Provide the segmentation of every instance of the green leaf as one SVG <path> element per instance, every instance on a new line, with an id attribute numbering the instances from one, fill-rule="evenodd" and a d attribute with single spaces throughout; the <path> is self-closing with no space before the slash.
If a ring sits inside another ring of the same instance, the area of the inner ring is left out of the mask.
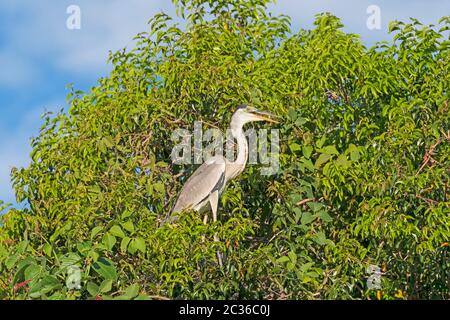
<path id="1" fill-rule="evenodd" d="M 144 240 L 143 239 L 138 237 L 138 238 L 133 239 L 132 241 L 134 244 L 135 248 L 143 253 L 145 253 L 146 249 L 146 245 Z"/>
<path id="2" fill-rule="evenodd" d="M 130 244 L 131 238 L 127 237 L 124 237 L 121 242 L 120 247 L 120 249 L 122 253 L 126 253 L 129 242 Z"/>
<path id="3" fill-rule="evenodd" d="M 91 281 L 89 281 L 86 288 L 90 295 L 94 297 L 97 296 L 100 291 L 100 289 L 98 285 Z"/>
<path id="4" fill-rule="evenodd" d="M 112 137 L 108 136 L 103 138 L 103 141 L 106 146 L 106 147 L 111 148 L 114 146 L 114 141 Z"/>
<path id="5" fill-rule="evenodd" d="M 131 239 L 133 240 L 129 241 L 127 250 L 130 254 L 134 254 L 136 253 L 138 249 L 137 250 L 135 239 Z"/>
<path id="6" fill-rule="evenodd" d="M 75 265 L 83 259 L 78 255 L 79 254 L 72 252 L 70 252 L 65 255 L 60 257 L 60 261 L 62 268 L 64 268 Z"/>
<path id="7" fill-rule="evenodd" d="M 108 250 L 112 250 L 117 241 L 115 236 L 109 233 L 107 233 L 103 236 L 102 241 L 102 243 L 105 245 Z"/>
<path id="8" fill-rule="evenodd" d="M 10 270 L 15 266 L 17 262 L 20 258 L 20 256 L 16 254 L 17 255 L 13 255 L 9 256 L 5 262 L 5 265 L 8 270 Z"/>
<path id="9" fill-rule="evenodd" d="M 24 280 L 33 280 L 38 277 L 38 276 L 42 270 L 42 267 L 34 264 L 31 264 L 25 269 L 24 274 Z"/>
<path id="10" fill-rule="evenodd" d="M 50 257 L 52 253 L 52 247 L 49 243 L 45 243 L 43 247 L 43 252 L 44 252 L 46 256 Z"/>
<path id="11" fill-rule="evenodd" d="M 335 146 L 332 145 L 326 146 L 316 151 L 329 155 L 338 155 L 339 153 L 336 148 Z"/>
<path id="12" fill-rule="evenodd" d="M 114 227 L 113 225 L 109 231 L 111 234 L 120 238 L 126 237 L 125 236 L 125 235 L 120 226 L 116 225 L 114 225 Z"/>
<path id="13" fill-rule="evenodd" d="M 326 140 L 326 136 L 322 136 L 316 143 L 316 147 L 320 149 L 320 147 L 321 149 Z"/>
<path id="14" fill-rule="evenodd" d="M 139 292 L 139 285 L 137 284 L 132 284 L 125 290 L 125 294 L 123 294 L 131 299 L 137 296 Z"/>
<path id="15" fill-rule="evenodd" d="M 279 258 L 276 260 L 278 263 L 285 263 L 290 261 L 289 257 L 287 256 L 283 256 Z"/>
<path id="16" fill-rule="evenodd" d="M 314 148 L 311 146 L 303 146 L 303 154 L 305 158 L 309 159 L 311 156 Z"/>
<path id="17" fill-rule="evenodd" d="M 124 229 L 131 233 L 135 231 L 134 225 L 132 221 L 128 220 L 129 221 L 124 222 L 121 224 Z"/>
<path id="18" fill-rule="evenodd" d="M 62 286 L 58 279 L 53 276 L 49 275 L 44 276 L 41 280 L 35 282 L 31 285 L 29 293 L 30 297 L 35 298 L 37 298 L 47 294 L 53 290 L 55 290 L 61 288 Z"/>
<path id="19" fill-rule="evenodd" d="M 288 262 L 287 265 L 287 270 L 289 271 L 293 271 L 295 268 L 295 264 L 291 262 Z"/>
<path id="20" fill-rule="evenodd" d="M 295 121 L 295 125 L 298 127 L 302 127 L 306 122 L 307 124 L 308 120 L 304 118 L 300 117 Z"/>
<path id="21" fill-rule="evenodd" d="M 321 245 L 325 245 L 327 242 L 327 240 L 325 234 L 323 232 L 319 232 L 314 235 L 313 239 L 317 244 Z"/>
<path id="22" fill-rule="evenodd" d="M 305 167 L 307 169 L 311 172 L 314 172 L 316 169 L 314 165 L 310 159 L 301 159 L 301 162 Z"/>
<path id="23" fill-rule="evenodd" d="M 97 260 L 93 265 L 93 269 L 101 276 L 106 280 L 111 280 L 115 281 L 117 278 L 117 274 L 116 269 L 112 261 L 106 258 L 102 257 Z"/>
<path id="24" fill-rule="evenodd" d="M 300 151 L 301 150 L 301 146 L 298 144 L 294 142 L 293 142 L 289 144 L 289 148 L 290 148 L 292 152 Z"/>
<path id="25" fill-rule="evenodd" d="M 92 248 L 92 242 L 90 241 L 86 241 L 77 244 L 77 250 L 85 257 Z"/>
<path id="26" fill-rule="evenodd" d="M 303 212 L 302 216 L 301 217 L 301 223 L 302 225 L 306 225 L 312 222 L 315 218 L 310 212 Z"/>
<path id="27" fill-rule="evenodd" d="M 165 192 L 165 188 L 164 184 L 159 182 L 160 183 L 155 183 L 153 186 L 154 190 L 158 193 L 160 194 L 164 194 Z"/>
<path id="28" fill-rule="evenodd" d="M 313 212 L 317 212 L 325 206 L 322 203 L 318 202 L 310 201 L 312 202 L 308 202 L 307 205 Z"/>
<path id="29" fill-rule="evenodd" d="M 319 211 L 318 215 L 323 221 L 327 222 L 331 222 L 333 220 L 331 216 L 330 216 L 326 210 L 323 210 Z"/>
<path id="30" fill-rule="evenodd" d="M 325 153 L 321 154 L 320 155 L 316 161 L 315 163 L 315 167 L 318 168 L 319 168 L 324 164 L 330 160 L 331 156 L 330 154 L 323 154 Z"/>
<path id="31" fill-rule="evenodd" d="M 90 193 L 94 195 L 96 195 L 100 193 L 101 193 L 101 189 L 100 186 L 96 185 L 92 185 L 94 186 L 90 186 L 87 188 L 89 192 Z"/>
<path id="32" fill-rule="evenodd" d="M 94 262 L 98 260 L 99 256 L 99 254 L 96 250 L 92 250 L 88 253 L 88 257 L 92 258 L 92 259 Z"/>
<path id="33" fill-rule="evenodd" d="M 288 114 L 288 118 L 293 121 L 295 121 L 297 118 L 297 113 L 295 109 L 289 109 Z"/>
<path id="34" fill-rule="evenodd" d="M 288 254 L 288 256 L 291 262 L 295 264 L 297 260 L 297 254 L 296 256 L 295 252 L 291 251 Z"/>
<path id="35" fill-rule="evenodd" d="M 309 262 L 304 264 L 303 263 L 300 267 L 300 270 L 303 272 L 307 272 L 314 264 L 315 263 Z"/>
<path id="36" fill-rule="evenodd" d="M 339 155 L 335 162 L 336 164 L 337 165 L 346 168 L 350 167 L 351 163 L 351 162 L 347 160 L 347 156 L 343 155 L 345 154 L 340 154 L 342 155 Z"/>
<path id="37" fill-rule="evenodd" d="M 125 219 L 131 216 L 132 215 L 132 211 L 126 210 L 122 213 L 121 218 L 124 219 Z"/>
<path id="38" fill-rule="evenodd" d="M 360 159 L 360 155 L 358 150 L 353 150 L 352 152 L 351 150 L 350 157 L 351 161 L 355 162 L 359 160 Z"/>
<path id="39" fill-rule="evenodd" d="M 105 279 L 101 284 L 99 288 L 99 291 L 102 293 L 107 293 L 111 291 L 112 287 L 112 283 L 113 283 L 111 279 Z"/>
<path id="40" fill-rule="evenodd" d="M 103 226 L 97 226 L 93 228 L 91 232 L 91 239 L 94 239 L 96 235 L 100 233 L 103 229 Z"/>

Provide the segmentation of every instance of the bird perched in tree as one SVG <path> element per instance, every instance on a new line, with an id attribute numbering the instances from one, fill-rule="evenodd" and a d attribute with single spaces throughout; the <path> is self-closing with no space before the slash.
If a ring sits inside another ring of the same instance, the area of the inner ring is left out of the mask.
<path id="1" fill-rule="evenodd" d="M 210 158 L 199 167 L 185 183 L 169 216 L 163 223 L 176 221 L 178 214 L 185 210 L 194 210 L 202 214 L 211 208 L 213 221 L 217 221 L 217 210 L 219 197 L 224 190 L 228 182 L 243 172 L 248 158 L 248 143 L 243 130 L 244 125 L 251 122 L 264 121 L 278 123 L 272 119 L 273 115 L 267 112 L 261 111 L 251 106 L 245 105 L 240 105 L 232 116 L 230 127 L 232 135 L 237 140 L 237 157 L 235 161 L 230 161 L 223 156 L 215 156 Z M 208 219 L 208 215 L 206 212 L 203 222 L 206 224 Z M 220 254 L 218 254 L 219 264 L 222 265 Z M 216 234 L 214 239 L 218 241 Z"/>

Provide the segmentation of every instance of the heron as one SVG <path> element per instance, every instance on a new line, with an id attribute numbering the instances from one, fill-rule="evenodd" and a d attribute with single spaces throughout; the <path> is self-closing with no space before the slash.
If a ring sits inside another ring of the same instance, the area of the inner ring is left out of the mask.
<path id="1" fill-rule="evenodd" d="M 211 210 L 213 222 L 217 222 L 217 211 L 219 198 L 230 180 L 234 179 L 244 171 L 248 157 L 248 143 L 243 130 L 244 125 L 251 122 L 264 121 L 278 123 L 278 121 L 274 120 L 274 115 L 268 112 L 262 111 L 254 107 L 247 105 L 240 105 L 232 116 L 230 127 L 232 136 L 237 140 L 237 156 L 235 161 L 230 161 L 221 155 L 215 156 L 208 159 L 191 175 L 184 185 L 177 199 L 173 208 L 163 223 L 177 221 L 177 214 L 187 210 L 194 210 L 201 214 L 206 213 L 203 220 L 203 224 L 207 224 L 208 218 L 208 211 Z M 222 266 L 222 259 L 220 253 L 217 252 L 219 265 Z M 216 233 L 213 240 L 219 241 Z"/>

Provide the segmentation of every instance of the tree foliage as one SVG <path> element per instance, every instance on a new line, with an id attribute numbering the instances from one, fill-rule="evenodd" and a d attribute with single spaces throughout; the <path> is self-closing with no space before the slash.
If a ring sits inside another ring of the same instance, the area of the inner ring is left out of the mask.
<path id="1" fill-rule="evenodd" d="M 180 25 L 162 12 L 149 20 L 149 31 L 137 34 L 134 48 L 109 54 L 113 70 L 87 93 L 70 88 L 67 113 L 47 114 L 39 134 L 32 142 L 31 165 L 11 172 L 18 203 L 25 203 L 25 209 L 4 208 L 0 233 L 0 298 L 47 299 L 241 298 L 296 299 L 449 298 L 450 176 L 450 115 L 449 111 L 450 63 L 450 17 L 443 17 L 437 26 L 425 26 L 413 19 L 409 23 L 391 22 L 393 41 L 366 48 L 357 35 L 344 33 L 339 19 L 330 14 L 318 14 L 312 29 L 292 33 L 288 16 L 271 16 L 267 11 L 268 0 L 174 0 Z M 236 105 L 247 103 L 267 109 L 283 117 L 280 132 L 280 173 L 263 177 L 256 166 L 249 166 L 222 196 L 218 222 L 205 227 L 197 214 L 188 212 L 174 225 L 158 226 L 158 220 L 167 214 L 192 167 L 171 164 L 171 134 L 177 128 L 191 128 L 194 120 L 202 120 L 205 127 L 226 128 Z M 366 284 L 370 264 L 381 268 L 381 291 L 371 290 Z M 80 288 L 71 287 L 68 283 L 77 267 L 81 274 Z M 226 256 L 224 268 L 219 268 L 214 255 L 218 247 Z M 223 242 L 211 241 L 216 231 Z"/>

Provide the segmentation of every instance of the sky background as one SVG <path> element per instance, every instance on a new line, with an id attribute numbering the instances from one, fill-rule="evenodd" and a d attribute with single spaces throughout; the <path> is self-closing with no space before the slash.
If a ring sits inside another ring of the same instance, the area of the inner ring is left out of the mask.
<path id="1" fill-rule="evenodd" d="M 0 0 L 0 200 L 15 203 L 10 181 L 9 172 L 13 166 L 20 167 L 29 164 L 30 137 L 36 136 L 42 123 L 40 115 L 46 111 L 56 111 L 67 107 L 66 99 L 67 93 L 66 85 L 73 83 L 76 89 L 85 91 L 96 84 L 97 79 L 108 74 L 110 66 L 106 64 L 109 49 L 113 51 L 126 47 L 133 47 L 132 37 L 138 33 L 148 30 L 147 22 L 155 13 L 163 11 L 175 17 L 175 10 L 170 0 L 37 0 L 22 0 L 18 1 Z M 319 0 L 279 0 L 269 8 L 274 13 L 283 13 L 292 17 L 292 28 L 294 32 L 300 28 L 311 28 L 315 15 L 326 11 L 331 12 L 341 18 L 345 26 L 344 31 L 360 34 L 364 43 L 369 46 L 378 41 L 391 39 L 387 32 L 387 26 L 390 20 L 406 20 L 410 17 L 414 17 L 427 24 L 436 23 L 443 15 L 450 15 L 450 0 L 398 0 L 394 1 L 338 0 L 331 1 Z M 69 30 L 66 26 L 66 21 L 70 15 L 65 12 L 70 5 L 78 5 L 81 10 L 81 30 Z M 381 11 L 381 30 L 368 30 L 366 22 L 370 15 L 366 12 L 369 5 L 377 5 Z"/>

